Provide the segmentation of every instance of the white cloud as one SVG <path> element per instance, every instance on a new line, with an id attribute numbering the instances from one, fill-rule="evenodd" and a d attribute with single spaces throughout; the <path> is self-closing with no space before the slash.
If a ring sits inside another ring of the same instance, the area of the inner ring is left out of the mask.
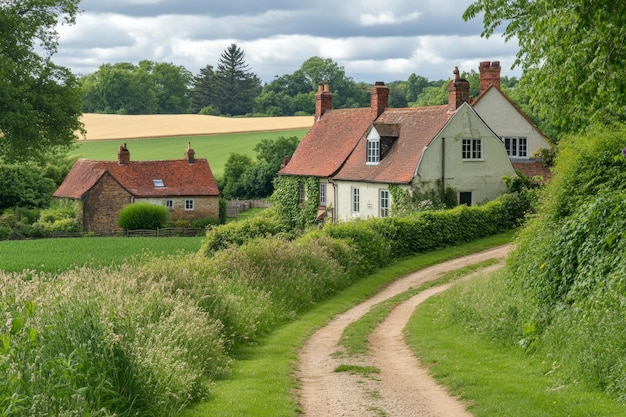
<path id="1" fill-rule="evenodd" d="M 386 25 L 390 25 L 409 22 L 418 20 L 421 14 L 422 13 L 416 12 L 410 13 L 406 15 L 400 16 L 396 16 L 393 12 L 389 11 L 379 13 L 371 14 L 361 14 L 359 20 L 361 24 L 365 26 Z"/>

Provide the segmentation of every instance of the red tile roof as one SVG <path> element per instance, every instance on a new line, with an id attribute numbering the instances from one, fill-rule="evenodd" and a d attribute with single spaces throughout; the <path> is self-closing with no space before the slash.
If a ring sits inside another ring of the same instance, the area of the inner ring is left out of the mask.
<path id="1" fill-rule="evenodd" d="M 414 176 L 424 148 L 431 142 L 450 119 L 454 113 L 449 111 L 449 105 L 435 106 L 411 108 L 388 108 L 376 119 L 375 126 L 379 124 L 384 126 L 379 132 L 390 126 L 399 126 L 399 135 L 387 155 L 376 165 L 366 165 L 366 136 L 364 135 L 344 165 L 334 179 L 345 180 L 392 183 L 410 183 Z"/>
<path id="2" fill-rule="evenodd" d="M 195 159 L 195 163 L 189 163 L 187 159 L 177 160 L 151 161 L 131 161 L 127 164 L 120 164 L 116 161 L 101 161 L 78 159 L 61 185 L 52 196 L 57 197 L 79 199 L 92 188 L 106 171 L 123 187 L 135 197 L 195 196 L 219 196 L 219 191 L 213 175 L 206 159 Z M 155 187 L 153 180 L 163 180 L 164 187 Z"/>
<path id="3" fill-rule="evenodd" d="M 287 165 L 278 172 L 283 175 L 296 175 L 326 177 L 334 175 L 351 153 L 361 137 L 367 130 L 371 123 L 370 108 L 341 109 L 329 110 L 317 121 L 303 138 Z"/>

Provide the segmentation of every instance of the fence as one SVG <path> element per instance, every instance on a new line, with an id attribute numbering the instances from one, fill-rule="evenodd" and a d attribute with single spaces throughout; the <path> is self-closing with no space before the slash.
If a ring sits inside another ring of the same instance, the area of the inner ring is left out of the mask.
<path id="1" fill-rule="evenodd" d="M 238 214 L 249 209 L 254 208 L 266 208 L 272 205 L 266 201 L 260 200 L 231 200 L 227 202 L 226 216 L 230 218 L 237 218 Z"/>
<path id="2" fill-rule="evenodd" d="M 114 230 L 109 231 L 91 232 L 84 233 L 82 232 L 52 232 L 45 237 L 53 238 L 84 237 L 109 237 L 113 236 L 124 237 L 169 237 L 176 236 L 185 237 L 202 235 L 206 233 L 206 228 L 163 228 L 161 229 Z"/>

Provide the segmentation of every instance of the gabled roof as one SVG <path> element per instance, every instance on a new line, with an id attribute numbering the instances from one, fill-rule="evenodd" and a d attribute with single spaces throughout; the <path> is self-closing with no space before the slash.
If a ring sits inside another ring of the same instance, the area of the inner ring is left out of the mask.
<path id="1" fill-rule="evenodd" d="M 131 161 L 126 164 L 121 164 L 116 161 L 101 161 L 89 160 L 80 158 L 74 165 L 61 185 L 53 195 L 54 197 L 80 199 L 92 188 L 105 173 L 109 174 L 124 188 L 132 195 L 136 197 L 199 196 L 219 196 L 219 191 L 213 175 L 206 159 L 197 159 L 191 164 L 187 159 L 156 161 Z M 154 180 L 163 180 L 163 187 L 159 182 L 155 183 Z"/>
<path id="2" fill-rule="evenodd" d="M 492 90 L 500 94 L 520 115 L 543 137 L 549 142 L 547 143 L 552 143 L 551 139 L 547 137 L 531 119 L 519 108 L 517 104 L 510 99 L 501 89 L 494 85 L 491 85 L 482 92 L 477 98 L 472 101 L 471 105 L 473 107 L 478 103 Z"/>
<path id="3" fill-rule="evenodd" d="M 287 165 L 278 172 L 282 175 L 295 175 L 325 177 L 333 176 L 340 168 L 346 159 L 351 153 L 361 137 L 371 125 L 371 112 L 369 108 L 337 109 L 326 111 L 321 118 L 317 121 L 303 138 Z"/>
<path id="4" fill-rule="evenodd" d="M 411 108 L 386 108 L 373 125 L 377 130 L 380 125 L 385 132 L 378 131 L 384 137 L 391 126 L 394 134 L 398 134 L 388 154 L 376 165 L 365 165 L 366 155 L 367 138 L 364 134 L 355 149 L 335 177 L 338 180 L 343 180 L 394 183 L 410 183 L 414 176 L 424 149 L 439 133 L 454 114 L 448 105 Z"/>

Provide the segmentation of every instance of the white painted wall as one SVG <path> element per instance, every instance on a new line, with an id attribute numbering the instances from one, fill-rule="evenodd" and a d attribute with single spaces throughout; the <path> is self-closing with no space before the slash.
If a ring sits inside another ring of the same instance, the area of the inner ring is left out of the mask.
<path id="1" fill-rule="evenodd" d="M 495 88 L 490 88 L 480 100 L 473 105 L 474 109 L 490 128 L 500 137 L 526 137 L 528 140 L 528 157 L 531 157 L 536 150 L 541 148 L 550 149 L 551 145 L 534 125 L 527 120 L 511 103 L 507 98 L 503 96 L 503 93 Z"/>
<path id="2" fill-rule="evenodd" d="M 455 115 L 424 151 L 415 181 L 429 187 L 437 187 L 437 181 L 443 179 L 445 185 L 453 188 L 458 192 L 472 192 L 472 205 L 496 198 L 507 190 L 502 176 L 516 176 L 503 144 L 500 140 L 473 111 L 468 105 L 462 105 Z M 482 158 L 475 160 L 463 160 L 462 155 L 462 139 L 481 139 L 482 147 Z"/>

